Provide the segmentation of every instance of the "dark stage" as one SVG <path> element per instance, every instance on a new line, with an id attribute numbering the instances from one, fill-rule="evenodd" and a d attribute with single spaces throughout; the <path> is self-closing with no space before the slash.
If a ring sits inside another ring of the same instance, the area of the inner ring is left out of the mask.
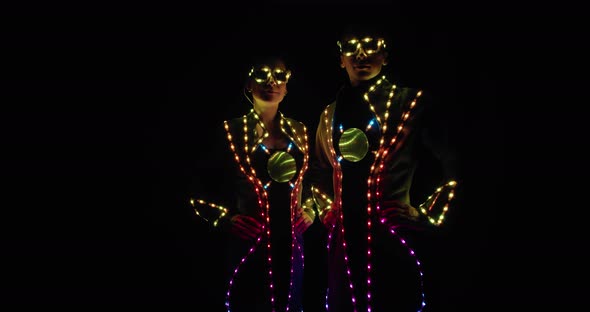
<path id="1" fill-rule="evenodd" d="M 306 123 L 312 134 L 322 109 L 330 102 L 344 76 L 336 57 L 336 33 L 347 19 L 361 19 L 357 5 L 270 4 L 224 10 L 219 3 L 208 10 L 203 7 L 146 6 L 65 8 L 48 12 L 39 7 L 8 19 L 2 32 L 9 55 L 2 83 L 10 100 L 4 101 L 4 177 L 8 183 L 1 220 L 3 271 L 1 279 L 3 303 L 68 307 L 121 307 L 138 308 L 165 307 L 166 311 L 179 310 L 205 311 L 211 297 L 211 255 L 217 251 L 206 224 L 194 214 L 184 196 L 200 171 L 208 173 L 207 160 L 214 156 L 207 149 L 214 144 L 208 134 L 225 119 L 245 114 L 249 108 L 242 99 L 241 87 L 251 54 L 270 41 L 284 46 L 293 71 L 289 94 L 280 110 Z M 439 233 L 447 246 L 440 281 L 444 286 L 441 311 L 506 311 L 532 296 L 526 292 L 529 273 L 521 274 L 522 241 L 512 234 L 521 228 L 519 222 L 498 223 L 507 213 L 499 209 L 504 203 L 502 183 L 507 179 L 505 164 L 505 111 L 500 107 L 505 48 L 525 49 L 510 28 L 516 18 L 507 17 L 505 25 L 498 25 L 498 16 L 463 15 L 446 8 L 445 12 L 376 3 L 369 6 L 373 16 L 381 19 L 394 40 L 389 69 L 411 83 L 436 92 L 446 102 L 458 144 L 462 175 L 456 198 Z M 215 187 L 215 180 L 203 184 Z"/>

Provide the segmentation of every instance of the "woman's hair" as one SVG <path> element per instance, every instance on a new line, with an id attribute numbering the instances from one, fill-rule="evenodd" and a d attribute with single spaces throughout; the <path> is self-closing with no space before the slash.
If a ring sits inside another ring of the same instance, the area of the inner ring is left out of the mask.
<path id="1" fill-rule="evenodd" d="M 271 63 L 280 62 L 284 63 L 286 67 L 288 67 L 284 56 L 280 54 L 259 54 L 261 55 L 257 55 L 253 56 L 250 62 L 250 67 L 255 66 L 263 65 L 267 65 Z"/>

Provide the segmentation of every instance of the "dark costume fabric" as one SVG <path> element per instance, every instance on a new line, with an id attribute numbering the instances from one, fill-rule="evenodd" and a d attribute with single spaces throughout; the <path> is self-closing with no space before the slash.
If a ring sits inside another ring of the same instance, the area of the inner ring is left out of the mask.
<path id="1" fill-rule="evenodd" d="M 334 200 L 330 207 L 337 217 L 335 224 L 327 224 L 329 233 L 327 256 L 327 301 L 328 311 L 366 311 L 369 306 L 373 312 L 398 311 L 417 311 L 421 309 L 424 299 L 428 303 L 428 291 L 431 284 L 425 282 L 420 272 L 428 275 L 429 264 L 418 263 L 422 258 L 435 261 L 421 245 L 425 241 L 432 239 L 431 226 L 419 232 L 399 230 L 394 234 L 380 221 L 379 212 L 386 208 L 386 202 L 397 200 L 418 207 L 418 203 L 412 202 L 410 197 L 417 165 L 422 153 L 433 152 L 442 165 L 438 186 L 455 175 L 452 151 L 439 148 L 446 146 L 439 139 L 444 139 L 444 129 L 433 126 L 437 116 L 429 115 L 432 103 L 417 89 L 395 86 L 383 77 L 377 77 L 356 87 L 347 84 L 338 93 L 335 101 L 326 107 L 321 116 L 316 135 L 315 149 L 316 157 L 306 179 L 306 187 L 313 187 Z M 349 137 L 344 137 L 349 130 L 355 128 L 363 132 L 368 146 L 365 154 L 349 156 L 356 143 Z M 420 221 L 427 225 L 428 219 L 423 216 Z"/>
<path id="2" fill-rule="evenodd" d="M 237 213 L 257 218 L 265 225 L 260 237 L 254 241 L 246 241 L 228 234 L 227 239 L 226 288 L 225 309 L 233 311 L 274 311 L 286 311 L 288 306 L 290 311 L 302 311 L 303 255 L 303 237 L 296 235 L 292 226 L 294 214 L 301 201 L 301 185 L 308 161 L 308 146 L 306 130 L 302 123 L 285 117 L 279 112 L 276 117 L 280 119 L 282 132 L 289 140 L 288 147 L 281 150 L 268 149 L 258 138 L 255 126 L 260 122 L 256 112 L 252 111 L 248 114 L 225 122 L 226 149 L 231 157 L 223 171 L 228 176 L 223 179 L 230 182 L 225 187 L 231 203 L 227 217 L 221 221 L 220 226 L 224 232 L 229 232 L 229 219 Z M 268 167 L 273 160 L 275 165 Z M 276 152 L 286 153 L 279 156 Z"/>

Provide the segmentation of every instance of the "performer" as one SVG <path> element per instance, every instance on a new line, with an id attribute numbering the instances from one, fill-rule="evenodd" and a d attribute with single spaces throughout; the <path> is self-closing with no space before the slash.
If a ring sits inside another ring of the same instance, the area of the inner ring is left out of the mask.
<path id="1" fill-rule="evenodd" d="M 203 216 L 209 210 L 208 220 L 228 233 L 228 268 L 224 303 L 226 311 L 302 311 L 303 234 L 315 219 L 315 213 L 311 208 L 305 209 L 301 206 L 302 180 L 308 166 L 308 137 L 305 125 L 280 113 L 279 107 L 287 93 L 287 87 L 291 74 L 281 56 L 261 57 L 251 68 L 244 89 L 244 94 L 252 108 L 247 115 L 224 121 L 226 158 L 221 158 L 223 172 L 232 180 L 232 184 L 223 186 L 227 195 L 235 198 L 230 205 L 221 207 L 200 198 L 193 198 L 191 202 L 196 212 Z M 218 210 L 218 214 L 212 217 L 210 209 Z"/>
<path id="2" fill-rule="evenodd" d="M 344 31 L 337 43 L 340 54 L 340 64 L 349 77 L 334 99 L 321 114 L 316 134 L 315 157 L 305 184 L 313 191 L 313 198 L 306 200 L 307 205 L 318 207 L 321 220 L 329 230 L 327 251 L 328 265 L 326 310 L 331 311 L 421 311 L 427 301 L 424 291 L 424 269 L 415 246 L 430 235 L 432 229 L 441 224 L 455 189 L 454 154 L 441 140 L 446 129 L 437 126 L 432 111 L 434 103 L 423 91 L 402 85 L 387 78 L 382 70 L 388 63 L 387 37 L 379 29 L 364 25 L 352 25 Z M 435 194 L 418 205 L 410 197 L 414 177 L 421 153 L 433 152 L 442 166 L 440 188 L 434 188 Z"/>

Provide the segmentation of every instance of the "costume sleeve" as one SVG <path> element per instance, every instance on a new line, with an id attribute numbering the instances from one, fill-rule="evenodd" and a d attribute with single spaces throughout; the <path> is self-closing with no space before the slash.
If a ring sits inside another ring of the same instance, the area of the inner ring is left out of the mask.
<path id="1" fill-rule="evenodd" d="M 457 160 L 457 142 L 454 140 L 452 128 L 453 128 L 454 113 L 450 107 L 445 107 L 445 101 L 442 99 L 435 99 L 433 95 L 425 94 L 425 100 L 428 106 L 424 118 L 424 122 L 421 134 L 423 145 L 440 163 L 444 180 L 455 179 L 458 174 Z"/>
<path id="2" fill-rule="evenodd" d="M 421 139 L 423 150 L 430 154 L 432 158 L 426 158 L 437 162 L 436 166 L 437 170 L 431 171 L 440 173 L 436 179 L 430 179 L 429 196 L 419 205 L 419 209 L 422 214 L 426 216 L 431 223 L 438 226 L 442 223 L 445 215 L 450 207 L 450 203 L 454 197 L 454 191 L 460 174 L 458 169 L 457 154 L 457 141 L 454 137 L 453 122 L 456 118 L 451 103 L 441 97 L 426 93 L 423 100 L 426 105 L 426 109 L 424 113 L 421 135 Z M 431 186 L 434 182 L 435 186 Z"/>
<path id="3" fill-rule="evenodd" d="M 220 124 L 207 139 L 201 143 L 199 162 L 199 171 L 195 173 L 192 182 L 190 193 L 190 202 L 196 214 L 201 216 L 213 226 L 222 230 L 226 228 L 228 221 L 233 215 L 237 213 L 237 183 L 235 178 L 237 175 L 237 166 L 232 154 L 223 124 Z"/>

